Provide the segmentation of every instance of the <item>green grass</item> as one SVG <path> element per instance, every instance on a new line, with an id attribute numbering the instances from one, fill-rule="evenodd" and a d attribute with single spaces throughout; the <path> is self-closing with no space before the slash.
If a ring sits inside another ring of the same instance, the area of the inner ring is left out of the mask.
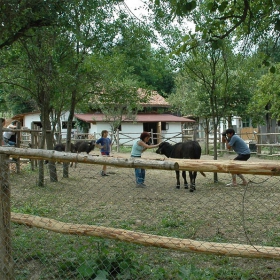
<path id="1" fill-rule="evenodd" d="M 248 260 L 240 258 L 233 258 L 211 255 L 177 252 L 177 251 L 158 248 L 146 247 L 139 245 L 92 237 L 60 234 L 36 228 L 31 228 L 21 225 L 12 224 L 13 234 L 13 253 L 16 263 L 16 279 L 30 279 L 36 273 L 40 274 L 40 279 L 106 279 L 110 280 L 117 279 L 156 279 L 160 280 L 203 279 L 213 279 L 230 280 L 241 279 L 250 280 L 277 279 L 270 275 L 271 278 L 266 278 L 270 271 L 269 267 L 273 264 L 273 260 Z M 176 227 L 180 231 L 180 222 L 171 223 L 171 220 L 165 218 L 160 222 L 162 229 L 158 229 L 157 233 L 162 233 L 163 229 L 174 229 L 172 236 L 176 235 Z M 264 267 L 262 273 L 258 270 L 256 275 L 256 267 L 260 265 Z M 37 209 L 31 210 L 28 204 L 28 212 L 35 213 Z M 32 262 L 32 266 L 29 269 L 28 262 Z M 244 262 L 250 262 L 244 267 Z M 217 237 L 217 242 L 222 241 Z M 131 226 L 129 220 L 127 226 Z"/>
<path id="2" fill-rule="evenodd" d="M 212 279 L 231 280 L 241 279 L 250 280 L 265 280 L 280 279 L 279 262 L 272 260 L 239 258 L 183 252 L 161 248 L 149 247 L 129 243 L 86 236 L 74 235 L 65 235 L 45 230 L 12 223 L 12 241 L 13 255 L 15 262 L 16 280 L 43 279 L 106 279 L 111 280 L 115 279 L 152 280 Z M 33 172 L 27 169 L 13 177 L 21 183 L 27 175 L 28 180 L 24 186 L 18 187 L 19 196 L 12 201 L 12 211 L 16 212 L 53 218 L 59 220 L 62 215 L 64 222 L 78 223 L 99 224 L 104 220 L 108 221 L 108 226 L 154 234 L 182 238 L 192 238 L 198 240 L 197 229 L 203 228 L 207 223 L 207 219 L 194 217 L 184 204 L 175 210 L 172 205 L 166 205 L 164 212 L 156 211 L 156 218 L 149 223 L 144 223 L 135 227 L 135 221 L 130 215 L 128 219 L 123 218 L 111 219 L 109 209 L 104 212 L 93 206 L 84 212 L 79 212 L 68 198 L 60 193 L 64 191 L 71 191 L 66 182 L 72 182 L 75 186 L 75 196 L 78 192 L 78 180 L 71 178 L 60 181 L 58 185 L 49 183 L 46 188 L 38 188 L 32 181 Z M 271 228 L 265 239 L 267 240 L 265 245 L 279 246 L 279 231 L 275 222 L 275 228 Z M 223 242 L 229 242 L 221 233 L 217 231 L 200 240 L 208 241 Z M 269 219 L 271 214 L 265 211 L 263 219 Z M 213 218 L 219 218 L 218 213 L 214 213 Z M 207 207 L 201 200 L 200 207 Z M 104 201 L 98 206 L 107 206 Z M 141 209 L 145 208 L 146 202 L 144 201 Z M 27 197 L 21 196 L 22 192 Z M 158 201 L 154 200 L 155 206 Z M 251 217 L 253 223 L 255 218 Z M 61 205 L 65 206 L 62 210 Z"/>

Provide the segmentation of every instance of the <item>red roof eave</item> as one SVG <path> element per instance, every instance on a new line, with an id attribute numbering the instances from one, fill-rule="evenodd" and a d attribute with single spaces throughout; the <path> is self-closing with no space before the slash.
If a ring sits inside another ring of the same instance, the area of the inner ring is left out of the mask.
<path id="1" fill-rule="evenodd" d="M 140 122 L 179 122 L 183 123 L 188 122 L 193 123 L 196 121 L 184 117 L 180 117 L 169 114 L 138 114 L 135 120 L 124 120 L 124 122 L 131 122 L 135 121 Z M 75 114 L 75 117 L 83 121 L 91 123 L 96 122 L 106 122 L 104 114 Z"/>

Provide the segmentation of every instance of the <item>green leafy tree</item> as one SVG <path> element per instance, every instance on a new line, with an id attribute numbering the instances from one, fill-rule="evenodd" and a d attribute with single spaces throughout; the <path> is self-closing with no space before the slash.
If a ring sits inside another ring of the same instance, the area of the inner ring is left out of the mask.
<path id="1" fill-rule="evenodd" d="M 257 84 L 256 91 L 248 107 L 248 112 L 252 118 L 255 124 L 264 124 L 266 120 L 267 132 L 270 132 L 270 122 L 271 118 L 278 120 L 280 119 L 280 114 L 279 109 L 280 103 L 279 98 L 280 100 L 280 91 L 279 87 L 280 81 L 280 76 L 279 72 L 280 68 L 279 62 L 276 66 L 277 70 L 275 74 L 269 73 L 262 76 L 259 80 Z"/>
<path id="2" fill-rule="evenodd" d="M 95 96 L 91 101 L 89 105 L 91 109 L 101 111 L 104 115 L 106 121 L 111 125 L 111 130 L 115 132 L 124 120 L 134 120 L 141 107 L 140 103 L 146 101 L 150 95 L 149 91 L 139 93 L 138 89 L 140 84 L 133 72 L 133 69 L 127 65 L 126 56 L 117 54 L 113 56 L 104 56 L 100 61 L 99 70 L 102 76 L 101 82 L 102 88 L 101 94 Z"/>
<path id="3" fill-rule="evenodd" d="M 218 129 L 221 119 L 240 112 L 244 109 L 250 99 L 250 96 L 243 85 L 244 80 L 238 75 L 246 77 L 239 67 L 236 62 L 238 61 L 232 50 L 231 44 L 225 44 L 219 49 L 213 48 L 213 44 L 209 43 L 201 46 L 195 53 L 191 53 L 187 56 L 183 56 L 185 64 L 181 72 L 176 81 L 176 93 L 169 99 L 170 103 L 185 114 L 192 114 L 198 117 L 201 117 L 208 121 L 211 120 L 212 127 L 210 127 L 209 122 L 205 123 L 205 132 L 207 136 L 212 131 L 214 135 L 214 159 L 217 159 L 217 139 Z M 214 178 L 215 182 L 218 179 Z"/>
<path id="4" fill-rule="evenodd" d="M 280 4 L 280 0 L 255 0 L 257 1 L 243 0 L 228 1 L 222 0 L 210 0 L 202 1 L 196 0 L 188 1 L 180 0 L 176 1 L 168 0 L 163 1 L 153 0 L 154 10 L 157 16 L 157 20 L 164 19 L 167 21 L 173 21 L 176 16 L 179 21 L 186 20 L 192 21 L 195 25 L 195 32 L 191 32 L 183 38 L 181 47 L 191 48 L 196 47 L 203 41 L 207 42 L 211 41 L 219 45 L 219 40 L 232 37 L 234 35 L 241 39 L 249 39 L 253 42 L 256 42 L 265 36 L 278 38 L 280 29 L 280 20 L 279 16 Z"/>
<path id="5" fill-rule="evenodd" d="M 170 60 L 166 52 L 161 48 L 156 48 L 152 46 L 157 44 L 157 39 L 151 26 L 142 22 L 136 22 L 135 19 L 128 19 L 127 23 L 120 28 L 120 34 L 115 46 L 111 51 L 113 55 L 117 53 L 125 56 L 127 61 L 127 65 L 132 68 L 132 72 L 142 84 L 142 87 L 149 88 L 157 91 L 160 93 L 165 93 L 170 94 L 174 87 L 174 74 Z"/>
<path id="6" fill-rule="evenodd" d="M 0 22 L 1 20 L 0 31 L 1 36 L 0 39 L 0 49 L 4 48 L 11 45 L 19 39 L 28 36 L 28 32 L 32 29 L 44 27 L 49 26 L 57 25 L 58 21 L 62 18 L 61 15 L 63 15 L 65 7 L 69 1 L 63 1 L 51 0 L 47 1 L 41 0 L 13 1 L 15 0 L 2 0 L 0 4 Z"/>

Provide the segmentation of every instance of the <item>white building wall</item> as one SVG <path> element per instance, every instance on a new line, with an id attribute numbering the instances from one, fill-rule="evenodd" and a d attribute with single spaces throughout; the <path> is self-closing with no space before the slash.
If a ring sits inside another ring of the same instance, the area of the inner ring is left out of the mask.
<path id="1" fill-rule="evenodd" d="M 25 115 L 23 121 L 23 126 L 28 128 L 31 129 L 31 124 L 34 122 L 40 122 L 41 120 L 40 121 L 40 117 L 39 113 L 37 114 L 35 114 Z"/>
<path id="2" fill-rule="evenodd" d="M 121 145 L 130 146 L 133 144 L 134 140 L 139 138 L 141 133 L 143 132 L 143 123 L 138 123 L 124 122 L 121 126 L 121 130 L 119 133 L 119 141 Z M 181 131 L 181 123 L 169 123 L 169 127 L 167 131 L 162 131 L 163 140 L 170 139 L 172 139 L 172 142 L 181 142 L 182 140 L 182 135 L 177 135 L 182 132 Z M 101 134 L 102 130 L 108 130 L 110 135 L 111 129 L 111 127 L 107 123 L 101 122 L 100 123 L 92 124 L 91 125 L 89 133 L 95 135 L 97 139 L 101 137 Z M 108 136 L 111 137 L 111 135 Z"/>
<path id="3" fill-rule="evenodd" d="M 242 126 L 242 119 L 239 117 L 233 117 L 232 120 L 233 129 L 235 130 L 236 134 L 240 134 L 240 133 Z M 222 119 L 220 122 L 218 129 L 217 136 L 218 139 L 221 139 L 221 133 L 225 131 L 228 128 L 227 123 L 225 119 Z M 201 139 L 205 139 L 205 136 L 203 124 L 204 126 L 203 119 L 201 119 L 198 126 L 198 138 Z M 212 130 L 210 134 L 209 135 L 209 141 L 212 142 L 213 142 L 214 137 L 213 128 L 210 121 L 210 126 Z"/>
<path id="4" fill-rule="evenodd" d="M 120 144 L 127 145 L 129 146 L 133 144 L 134 140 L 138 138 L 143 131 L 143 123 L 124 122 L 121 126 L 122 129 L 119 136 L 120 140 Z M 182 142 L 182 135 L 177 136 L 181 131 L 181 123 L 170 122 L 168 125 L 168 129 L 162 132 L 163 140 L 172 139 L 172 142 Z M 102 130 L 107 130 L 111 133 L 111 128 L 109 124 L 105 122 L 99 122 L 90 125 L 89 133 L 95 135 L 96 139 L 100 138 Z M 37 114 L 32 114 L 24 116 L 23 122 L 25 127 L 31 129 L 32 122 L 40 122 L 40 117 L 39 113 Z M 61 121 L 68 121 L 69 112 L 64 112 L 61 117 Z M 62 129 L 62 139 L 66 138 L 67 129 Z M 72 129 L 72 133 L 78 130 L 76 129 Z M 75 117 L 73 121 L 76 121 Z"/>
<path id="5" fill-rule="evenodd" d="M 120 137 L 120 144 L 131 145 L 133 144 L 133 140 L 134 138 L 138 138 L 143 130 L 143 124 L 141 123 L 131 123 L 125 122 L 121 124 L 121 129 L 119 137 Z M 109 124 L 104 122 L 98 122 L 95 124 L 91 124 L 89 132 L 90 134 L 94 134 L 96 137 L 96 139 L 100 138 L 102 130 L 106 130 L 110 132 L 108 133 L 111 134 L 111 128 Z M 108 136 L 111 137 L 111 135 Z"/>

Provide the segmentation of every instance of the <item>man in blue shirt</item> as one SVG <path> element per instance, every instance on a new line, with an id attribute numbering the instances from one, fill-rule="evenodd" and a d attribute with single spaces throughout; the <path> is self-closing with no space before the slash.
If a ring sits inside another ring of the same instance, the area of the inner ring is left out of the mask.
<path id="1" fill-rule="evenodd" d="M 230 128 L 229 127 L 222 135 L 222 143 L 226 143 L 227 149 L 231 149 L 231 148 L 239 155 L 233 160 L 246 161 L 250 158 L 250 150 L 248 146 L 244 141 L 243 139 L 236 135 L 234 129 Z M 230 185 L 237 186 L 236 177 L 236 175 L 240 178 L 241 178 L 243 182 L 242 185 L 247 185 L 248 183 L 242 174 L 236 174 L 232 174 L 232 183 L 228 184 L 230 187 Z"/>

